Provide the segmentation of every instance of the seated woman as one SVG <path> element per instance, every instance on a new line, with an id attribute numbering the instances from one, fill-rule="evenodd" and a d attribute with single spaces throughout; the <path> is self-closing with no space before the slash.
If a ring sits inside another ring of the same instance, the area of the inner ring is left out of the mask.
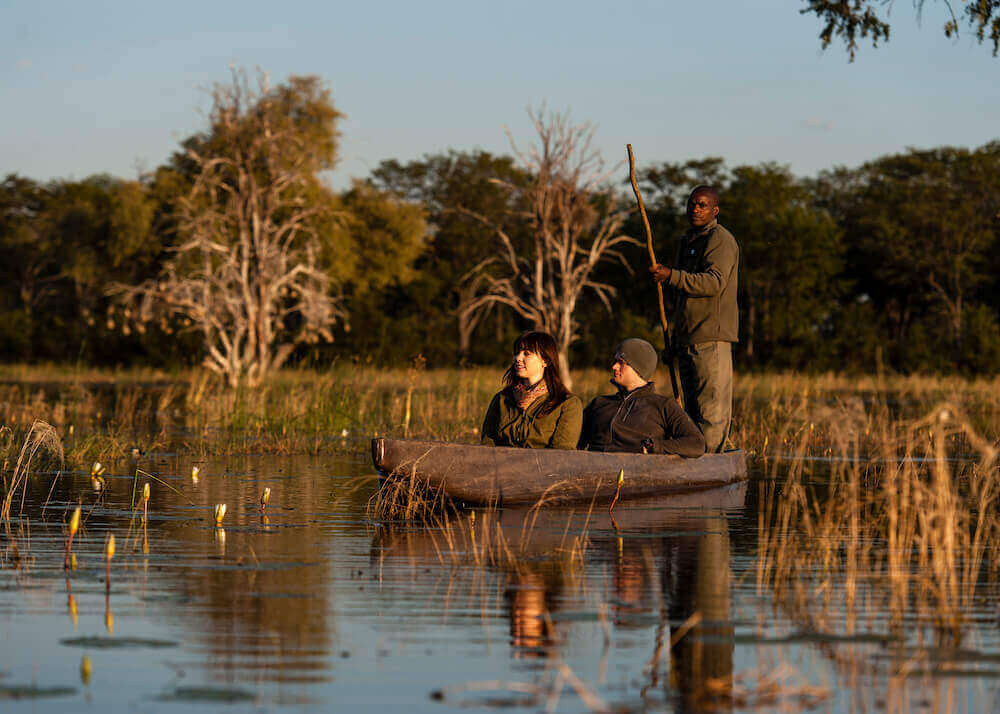
<path id="1" fill-rule="evenodd" d="M 527 332 L 515 340 L 513 361 L 503 376 L 504 388 L 494 396 L 484 418 L 481 443 L 485 445 L 538 448 L 575 449 L 582 425 L 582 403 L 578 397 L 569 393 L 561 380 L 557 347 L 554 338 L 546 332 Z"/>

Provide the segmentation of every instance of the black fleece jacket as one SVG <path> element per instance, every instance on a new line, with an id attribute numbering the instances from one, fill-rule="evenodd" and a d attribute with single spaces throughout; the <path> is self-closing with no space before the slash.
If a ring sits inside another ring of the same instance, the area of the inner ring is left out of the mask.
<path id="1" fill-rule="evenodd" d="M 691 458 L 705 454 L 705 440 L 701 432 L 675 400 L 656 393 L 652 382 L 628 392 L 621 390 L 615 394 L 596 397 L 584 410 L 582 431 L 578 448 L 596 451 L 621 452 L 642 452 L 642 441 L 648 438 L 652 443 L 649 453 L 682 455 Z"/>

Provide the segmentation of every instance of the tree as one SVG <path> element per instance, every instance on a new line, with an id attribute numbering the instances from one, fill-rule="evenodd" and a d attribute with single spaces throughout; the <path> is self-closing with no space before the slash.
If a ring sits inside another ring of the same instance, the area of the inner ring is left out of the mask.
<path id="1" fill-rule="evenodd" d="M 614 286 L 593 280 L 593 270 L 604 259 L 618 259 L 628 270 L 628 263 L 616 247 L 637 241 L 619 232 L 626 214 L 613 192 L 606 185 L 607 176 L 600 154 L 591 147 L 594 130 L 589 124 L 573 126 L 564 114 L 545 115 L 544 109 L 528 112 L 537 133 L 538 144 L 527 151 L 521 151 L 508 133 L 514 153 L 532 179 L 525 186 L 501 181 L 510 198 L 510 204 L 530 221 L 532 244 L 527 251 L 519 251 L 513 237 L 501 226 L 472 211 L 465 211 L 491 226 L 500 242 L 499 255 L 485 259 L 474 272 L 483 276 L 481 293 L 468 304 L 469 311 L 492 304 L 506 306 L 541 330 L 552 333 L 558 346 L 565 378 L 569 382 L 569 348 L 578 336 L 575 310 L 582 291 L 590 288 L 611 312 L 609 298 L 616 293 Z M 494 266 L 502 272 L 489 272 Z"/>
<path id="2" fill-rule="evenodd" d="M 120 332 L 105 319 L 111 304 L 104 291 L 111 282 L 139 281 L 147 277 L 161 245 L 151 231 L 152 206 L 142 183 L 98 175 L 79 181 L 56 181 L 43 185 L 11 175 L 0 187 L 0 256 L 8 270 L 7 292 L 0 300 L 6 334 L 5 345 L 11 357 L 27 358 L 111 360 L 120 361 L 122 354 L 133 354 L 140 349 L 134 337 Z"/>
<path id="3" fill-rule="evenodd" d="M 426 208 L 431 234 L 427 249 L 417 265 L 421 273 L 417 288 L 422 294 L 421 312 L 425 322 L 444 319 L 457 326 L 457 347 L 460 360 L 489 357 L 480 344 L 473 356 L 473 337 L 476 330 L 489 313 L 492 303 L 473 305 L 483 288 L 488 268 L 476 270 L 483 257 L 494 246 L 489 231 L 484 231 L 482 218 L 490 225 L 499 226 L 520 250 L 527 244 L 530 228 L 523 209 L 511 204 L 512 196 L 505 183 L 525 187 L 531 178 L 514 164 L 513 158 L 480 151 L 466 153 L 450 151 L 402 165 L 393 160 L 383 162 L 374 172 L 371 180 L 376 184 Z M 436 325 L 436 343 L 453 344 L 442 339 L 442 326 Z"/>
<path id="4" fill-rule="evenodd" d="M 864 284 L 870 295 L 890 314 L 897 328 L 897 341 L 901 341 L 902 332 L 924 316 L 931 318 L 930 329 L 943 327 L 951 349 L 945 352 L 953 362 L 961 361 L 964 347 L 967 304 L 988 282 L 987 264 L 997 240 L 997 213 L 1000 208 L 1000 142 L 975 150 L 944 148 L 888 156 L 869 163 L 860 170 L 863 180 L 861 192 L 855 196 L 852 223 L 857 226 L 858 248 L 865 265 L 878 267 Z"/>
<path id="5" fill-rule="evenodd" d="M 48 192 L 34 181 L 11 174 L 0 185 L 0 257 L 5 267 L 6 276 L 2 304 L 0 334 L 3 338 L 5 357 L 32 357 L 34 316 L 43 310 L 58 293 L 59 267 L 58 258 L 59 252 L 44 224 L 44 216 L 50 204 Z"/>
<path id="6" fill-rule="evenodd" d="M 320 180 L 318 174 L 333 167 L 337 141 L 336 122 L 340 115 L 317 77 L 291 77 L 287 83 L 271 89 L 266 76 L 261 74 L 254 89 L 246 73 L 234 69 L 231 84 L 214 86 L 208 132 L 189 138 L 173 162 L 175 170 L 190 178 L 190 189 L 177 201 L 176 222 L 180 242 L 158 278 L 134 287 L 122 288 L 125 298 L 138 304 L 137 318 L 142 324 L 167 318 L 201 334 L 205 350 L 204 365 L 235 386 L 244 379 L 252 386 L 287 360 L 297 345 L 331 338 L 330 327 L 346 315 L 340 298 L 332 292 L 330 276 L 322 263 L 323 230 L 337 217 L 337 198 Z"/>
<path id="7" fill-rule="evenodd" d="M 741 247 L 740 285 L 741 349 L 751 363 L 776 367 L 802 367 L 818 362 L 828 343 L 842 288 L 843 248 L 841 231 L 829 214 L 813 204 L 808 186 L 794 177 L 787 168 L 770 163 L 754 166 L 740 166 L 732 169 L 732 178 L 725 191 L 720 219 L 735 235 Z"/>
<path id="8" fill-rule="evenodd" d="M 894 0 L 806 0 L 806 6 L 800 13 L 816 15 L 825 24 L 819 36 L 824 50 L 836 38 L 843 41 L 853 62 L 857 46 L 857 39 L 871 36 L 873 46 L 877 47 L 879 40 L 889 41 L 890 23 L 879 16 L 878 5 L 890 10 Z M 993 46 L 993 55 L 997 56 L 1000 45 L 1000 0 L 970 0 L 963 9 L 964 22 L 974 33 L 980 44 L 988 38 Z M 941 0 L 949 15 L 942 29 L 947 37 L 958 36 L 962 22 L 955 13 L 949 0 Z M 912 0 L 919 17 L 923 10 L 926 0 Z"/>

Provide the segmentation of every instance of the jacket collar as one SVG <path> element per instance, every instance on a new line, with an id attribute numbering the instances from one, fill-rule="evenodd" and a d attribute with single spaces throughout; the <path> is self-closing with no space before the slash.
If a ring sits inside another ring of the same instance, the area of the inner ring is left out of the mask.
<path id="1" fill-rule="evenodd" d="M 631 396 L 654 391 L 654 383 L 650 381 L 644 385 L 636 388 L 630 391 L 627 391 L 620 387 L 616 396 L 623 400 Z"/>
<path id="2" fill-rule="evenodd" d="M 708 233 L 715 229 L 718 225 L 718 219 L 714 219 L 709 223 L 699 229 L 691 228 L 686 232 L 686 237 L 690 240 Z"/>

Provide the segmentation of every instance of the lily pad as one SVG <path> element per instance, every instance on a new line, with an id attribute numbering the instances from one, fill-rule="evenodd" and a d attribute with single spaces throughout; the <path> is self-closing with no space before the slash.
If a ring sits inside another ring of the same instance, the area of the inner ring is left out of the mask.
<path id="1" fill-rule="evenodd" d="M 162 648 L 173 647 L 179 644 L 174 641 L 140 638 L 122 638 L 95 636 L 86 637 L 70 638 L 60 640 L 60 644 L 67 646 L 100 649 L 113 649 L 124 648 L 128 649 L 145 648 Z"/>
<path id="2" fill-rule="evenodd" d="M 41 687 L 34 685 L 9 685 L 0 685 L 0 700 L 36 699 L 69 696 L 77 695 L 77 689 L 72 687 Z"/>
<path id="3" fill-rule="evenodd" d="M 223 703 L 235 703 L 253 701 L 257 698 L 254 694 L 245 690 L 225 688 L 201 687 L 180 687 L 156 698 L 160 701 L 202 702 Z"/>

